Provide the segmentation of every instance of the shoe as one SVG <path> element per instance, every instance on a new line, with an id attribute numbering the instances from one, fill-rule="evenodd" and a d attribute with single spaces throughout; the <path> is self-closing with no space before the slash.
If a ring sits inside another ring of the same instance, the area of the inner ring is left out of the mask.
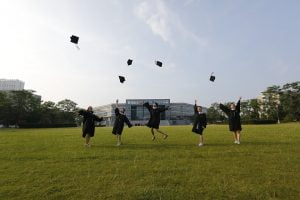
<path id="1" fill-rule="evenodd" d="M 119 146 L 123 143 L 120 142 L 118 142 L 116 146 Z"/>
<path id="2" fill-rule="evenodd" d="M 153 136 L 152 139 L 153 142 L 155 140 L 155 136 Z"/>
<path id="3" fill-rule="evenodd" d="M 199 143 L 198 147 L 199 146 L 200 147 L 204 145 L 203 143 Z"/>
<path id="4" fill-rule="evenodd" d="M 168 137 L 168 135 L 166 134 L 163 139 L 167 139 Z"/>
<path id="5" fill-rule="evenodd" d="M 234 144 L 238 144 L 238 141 L 236 140 L 235 139 Z"/>
<path id="6" fill-rule="evenodd" d="M 237 141 L 236 144 L 240 144 L 240 141 Z"/>
<path id="7" fill-rule="evenodd" d="M 89 144 L 84 144 L 85 147 L 91 147 L 91 145 Z"/>

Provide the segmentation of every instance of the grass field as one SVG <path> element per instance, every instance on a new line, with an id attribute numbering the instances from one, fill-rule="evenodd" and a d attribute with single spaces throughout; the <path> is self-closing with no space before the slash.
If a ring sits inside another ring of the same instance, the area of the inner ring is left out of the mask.
<path id="1" fill-rule="evenodd" d="M 0 129 L 0 199 L 118 199 L 122 200 L 129 199 L 176 199 L 180 200 L 205 199 L 300 199 L 300 124 L 285 124 L 281 125 L 252 125 L 244 126 L 241 145 L 233 144 L 232 134 L 228 132 L 228 127 L 221 125 L 212 125 L 204 132 L 206 145 L 198 148 L 198 136 L 192 133 L 191 126 L 161 127 L 170 134 L 167 140 L 157 137 L 157 141 L 152 142 L 149 128 L 141 127 L 125 128 L 123 135 L 123 146 L 117 147 L 115 138 L 111 133 L 111 128 L 97 128 L 95 136 L 92 141 L 93 147 L 84 147 L 80 128 L 50 129 Z"/>

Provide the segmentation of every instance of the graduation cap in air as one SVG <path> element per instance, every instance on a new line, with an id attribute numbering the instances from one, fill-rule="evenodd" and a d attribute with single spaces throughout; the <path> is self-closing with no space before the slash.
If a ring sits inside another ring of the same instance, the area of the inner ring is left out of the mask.
<path id="1" fill-rule="evenodd" d="M 74 35 L 73 35 L 70 37 L 71 41 L 69 42 L 76 44 L 76 47 L 79 49 L 78 43 L 79 39 L 79 37 Z"/>
<path id="2" fill-rule="evenodd" d="M 164 64 L 160 61 L 155 61 L 155 64 L 160 67 L 162 67 L 162 64 Z"/>
<path id="3" fill-rule="evenodd" d="M 125 77 L 121 76 L 119 76 L 120 83 L 124 83 L 125 81 Z"/>
<path id="4" fill-rule="evenodd" d="M 128 65 L 132 65 L 133 61 L 132 59 L 128 59 L 127 62 Z"/>
<path id="5" fill-rule="evenodd" d="M 210 77 L 210 81 L 214 82 L 215 80 L 215 76 L 212 74 L 215 72 L 212 72 Z"/>

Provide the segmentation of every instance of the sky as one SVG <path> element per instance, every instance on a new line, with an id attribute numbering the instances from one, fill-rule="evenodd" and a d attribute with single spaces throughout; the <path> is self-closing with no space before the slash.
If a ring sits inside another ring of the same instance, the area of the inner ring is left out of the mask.
<path id="1" fill-rule="evenodd" d="M 37 94 L 42 96 L 43 101 L 52 101 L 57 102 L 64 99 L 70 99 L 76 102 L 80 107 L 97 106 L 112 103 L 117 99 L 121 102 L 134 98 L 170 98 L 172 102 L 180 102 L 193 103 L 196 98 L 204 107 L 216 102 L 236 101 L 241 95 L 245 99 L 255 98 L 269 86 L 299 81 L 300 75 L 300 11 L 300 1 L 294 0 L 157 0 L 0 0 L 0 78 L 25 80 L 25 88 L 35 90 Z M 71 34 L 79 36 L 79 50 L 70 41 Z M 127 80 L 123 85 L 118 80 L 118 75 L 124 75 Z M 216 77 L 215 82 L 209 82 L 209 76 L 213 71 Z M 154 63 L 155 59 L 163 62 L 163 68 L 157 67 Z M 129 67 L 126 63 L 128 58 L 133 59 L 133 65 Z"/>

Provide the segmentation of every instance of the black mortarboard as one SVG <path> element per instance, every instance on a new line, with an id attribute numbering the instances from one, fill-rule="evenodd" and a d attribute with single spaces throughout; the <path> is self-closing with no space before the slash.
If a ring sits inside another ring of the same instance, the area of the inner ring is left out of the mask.
<path id="1" fill-rule="evenodd" d="M 76 44 L 76 48 L 79 50 L 80 49 L 78 45 L 79 38 L 80 37 L 73 35 L 70 37 L 71 41 L 69 42 Z"/>
<path id="2" fill-rule="evenodd" d="M 215 80 L 215 76 L 213 75 L 213 71 L 210 77 L 210 81 L 214 82 Z"/>
<path id="3" fill-rule="evenodd" d="M 119 79 L 121 83 L 124 83 L 125 81 L 125 77 L 121 76 L 119 76 Z"/>
<path id="4" fill-rule="evenodd" d="M 127 62 L 128 65 L 131 65 L 133 61 L 134 60 L 128 59 Z"/>
<path id="5" fill-rule="evenodd" d="M 162 67 L 162 64 L 164 64 L 160 61 L 155 61 L 155 64 L 160 67 Z"/>
<path id="6" fill-rule="evenodd" d="M 70 38 L 72 43 L 78 44 L 79 38 L 78 36 L 72 35 Z"/>

